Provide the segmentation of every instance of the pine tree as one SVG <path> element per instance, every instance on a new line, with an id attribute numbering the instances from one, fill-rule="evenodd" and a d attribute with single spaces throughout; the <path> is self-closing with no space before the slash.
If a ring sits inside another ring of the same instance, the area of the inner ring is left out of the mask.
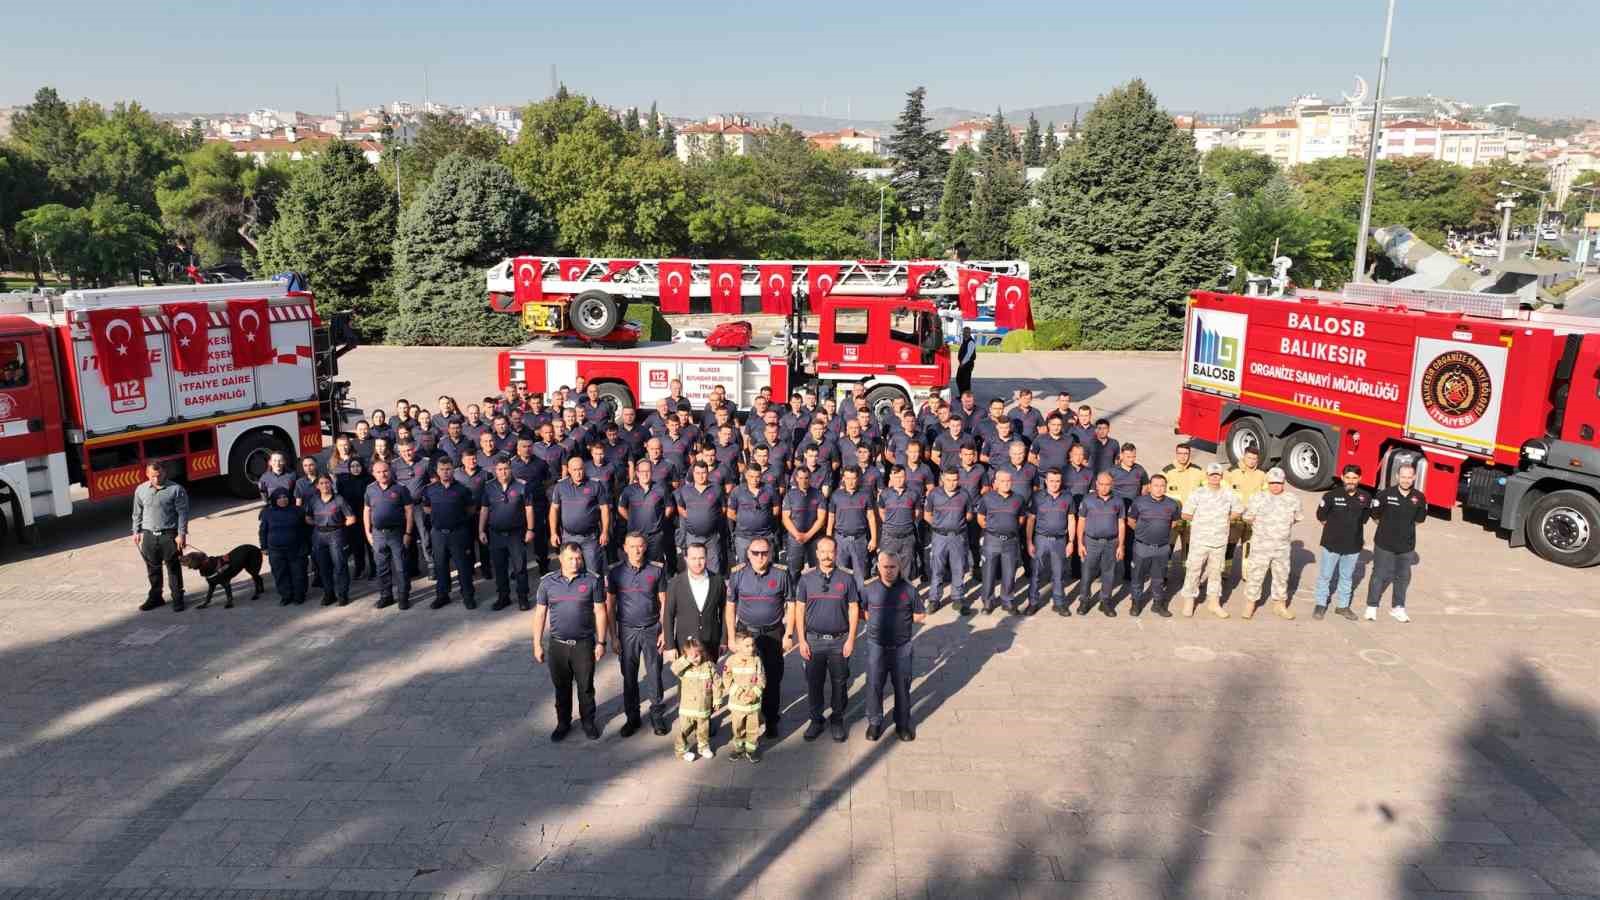
<path id="1" fill-rule="evenodd" d="M 997 107 L 996 112 L 989 122 L 983 137 L 979 142 L 978 153 L 981 158 L 995 157 L 1008 162 L 1020 161 L 1021 155 L 1016 138 L 1005 119 L 1001 110 Z"/>
<path id="2" fill-rule="evenodd" d="M 1079 138 L 1079 117 L 1078 108 L 1074 107 L 1073 119 L 1072 124 L 1069 130 L 1068 140 L 1074 142 Z"/>
<path id="3" fill-rule="evenodd" d="M 1007 158 L 1002 148 L 993 153 L 982 155 L 978 162 L 978 173 L 975 179 L 970 217 L 966 230 L 968 251 L 977 259 L 1003 259 L 1011 257 L 1015 252 L 1010 239 L 1012 218 L 1027 200 L 1026 182 L 1020 159 Z M 1010 144 L 1014 149 L 1014 142 L 1004 141 L 1000 147 Z"/>
<path id="4" fill-rule="evenodd" d="M 920 86 L 907 93 L 906 105 L 886 145 L 893 159 L 896 177 L 911 176 L 897 192 L 904 205 L 921 208 L 928 216 L 935 213 L 942 191 L 948 163 L 948 154 L 942 147 L 943 139 L 941 132 L 927 128 L 931 120 L 925 113 L 926 88 Z"/>
<path id="5" fill-rule="evenodd" d="M 661 119 L 658 112 L 656 102 L 652 100 L 645 128 L 647 134 L 652 137 L 659 137 L 661 133 Z"/>
<path id="6" fill-rule="evenodd" d="M 627 133 L 635 135 L 639 134 L 641 130 L 638 111 L 636 107 L 630 107 L 623 114 L 624 117 L 622 122 L 623 130 Z"/>
<path id="7" fill-rule="evenodd" d="M 946 244 L 953 247 L 958 243 L 966 243 L 968 236 L 967 231 L 970 219 L 974 187 L 973 170 L 977 160 L 970 147 L 963 146 L 957 150 L 951 159 L 943 189 L 939 210 L 939 232 Z"/>
<path id="8" fill-rule="evenodd" d="M 1040 156 L 1042 164 L 1047 165 L 1053 164 L 1059 157 L 1060 146 L 1056 137 L 1054 121 L 1051 121 L 1044 136 Z"/>
<path id="9" fill-rule="evenodd" d="M 661 138 L 664 148 L 663 156 L 672 155 L 676 153 L 676 130 L 671 121 L 663 117 L 661 121 Z"/>
<path id="10" fill-rule="evenodd" d="M 1025 166 L 1036 166 L 1042 164 L 1042 137 L 1039 123 L 1034 114 L 1030 111 L 1022 145 L 1022 160 Z"/>
<path id="11" fill-rule="evenodd" d="M 1031 210 L 1022 249 L 1032 266 L 1034 305 L 1041 315 L 1077 320 L 1082 326 L 1083 347 L 1090 349 L 1172 349 L 1181 343 L 1185 300 L 1189 290 L 1215 283 L 1226 268 L 1231 230 L 1214 181 L 1202 172 L 1190 137 L 1179 130 L 1141 80 L 1135 80 L 1104 95 L 1088 113 L 1081 138 L 1062 148 L 1060 161 L 1049 169 L 1036 191 L 1039 206 Z"/>

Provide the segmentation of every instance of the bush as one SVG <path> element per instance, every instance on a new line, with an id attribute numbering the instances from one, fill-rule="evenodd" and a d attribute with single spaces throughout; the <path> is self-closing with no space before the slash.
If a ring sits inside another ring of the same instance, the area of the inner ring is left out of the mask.
<path id="1" fill-rule="evenodd" d="M 672 330 L 670 325 L 661 313 L 659 307 L 652 303 L 634 303 L 627 306 L 623 314 L 623 320 L 637 323 L 641 328 L 640 341 L 662 341 L 671 340 Z"/>
<path id="2" fill-rule="evenodd" d="M 1074 319 L 1057 319 L 1055 320 L 1046 320 L 1035 323 L 1033 342 L 1033 350 L 1074 350 L 1081 341 L 1081 323 Z"/>
<path id="3" fill-rule="evenodd" d="M 1578 278 L 1572 278 L 1553 284 L 1546 292 L 1551 296 L 1558 299 L 1562 298 L 1574 288 L 1582 283 Z"/>
<path id="4" fill-rule="evenodd" d="M 1000 348 L 1000 352 L 1010 353 L 1025 352 L 1035 349 L 1035 332 L 1030 330 L 1011 330 L 1002 337 Z"/>

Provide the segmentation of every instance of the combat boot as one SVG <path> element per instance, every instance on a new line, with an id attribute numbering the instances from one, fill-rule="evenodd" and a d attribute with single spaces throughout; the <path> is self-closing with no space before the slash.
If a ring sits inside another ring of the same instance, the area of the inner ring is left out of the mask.
<path id="1" fill-rule="evenodd" d="M 1256 610 L 1257 603 L 1252 599 L 1248 599 L 1244 601 L 1243 608 L 1241 612 L 1241 616 L 1243 620 L 1252 620 Z"/>
<path id="2" fill-rule="evenodd" d="M 1216 617 L 1222 619 L 1227 619 L 1231 615 L 1223 608 L 1218 600 L 1214 598 L 1209 598 L 1205 605 L 1207 610 L 1211 612 Z"/>
<path id="3" fill-rule="evenodd" d="M 1196 598 L 1189 597 L 1182 598 L 1181 612 L 1184 617 L 1192 617 L 1195 611 L 1196 605 Z"/>
<path id="4" fill-rule="evenodd" d="M 1274 603 L 1272 608 L 1274 613 L 1285 620 L 1292 620 L 1296 618 L 1295 614 L 1289 607 L 1287 601 Z"/>

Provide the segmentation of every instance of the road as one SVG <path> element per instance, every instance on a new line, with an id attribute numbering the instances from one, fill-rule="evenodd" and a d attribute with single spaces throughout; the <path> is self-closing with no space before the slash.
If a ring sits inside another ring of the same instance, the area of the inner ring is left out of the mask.
<path id="1" fill-rule="evenodd" d="M 328 891 L 503 895 L 726 897 L 1377 897 L 1600 893 L 1600 614 L 1594 576 L 1549 565 L 1474 524 L 1434 517 L 1421 527 L 1409 625 L 1309 618 L 1316 524 L 1297 526 L 1292 567 L 1298 620 L 1139 617 L 1031 618 L 931 616 L 914 639 L 916 743 L 863 739 L 860 663 L 851 690 L 848 743 L 802 742 L 805 698 L 793 656 L 780 694 L 787 713 L 761 766 L 716 759 L 686 765 L 649 732 L 620 739 L 619 675 L 610 657 L 598 665 L 602 740 L 553 744 L 550 679 L 531 659 L 526 613 L 373 609 L 371 582 L 360 582 L 352 608 L 280 607 L 270 594 L 230 609 L 136 612 L 143 572 L 126 537 L 126 504 L 87 507 L 0 568 L 0 896 L 169 897 L 310 898 Z M 1159 467 L 1173 446 L 1178 362 L 1173 354 L 1039 354 L 980 357 L 977 393 L 1072 390 Z M 390 406 L 394 397 L 482 396 L 492 378 L 490 351 L 361 348 L 343 361 L 360 400 Z M 255 536 L 256 508 L 206 489 L 197 494 L 193 541 L 214 553 Z"/>
<path id="2" fill-rule="evenodd" d="M 1563 307 L 1563 312 L 1589 316 L 1600 316 L 1600 275 L 1590 275 L 1585 283 L 1567 293 Z"/>

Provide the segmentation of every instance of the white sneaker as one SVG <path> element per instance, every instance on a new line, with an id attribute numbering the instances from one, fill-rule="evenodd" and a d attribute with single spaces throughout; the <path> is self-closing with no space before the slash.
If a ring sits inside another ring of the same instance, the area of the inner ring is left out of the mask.
<path id="1" fill-rule="evenodd" d="M 1365 621 L 1376 621 L 1377 617 L 1377 607 L 1367 607 L 1363 617 Z"/>
<path id="2" fill-rule="evenodd" d="M 1405 608 L 1401 607 L 1394 607 L 1390 609 L 1390 614 L 1392 618 L 1401 623 L 1409 623 L 1411 620 Z"/>
<path id="3" fill-rule="evenodd" d="M 698 757 L 695 752 L 691 751 L 685 751 L 682 755 L 683 760 L 691 763 L 697 761 Z"/>
<path id="4" fill-rule="evenodd" d="M 711 759 L 715 756 L 714 751 L 710 748 L 703 748 L 699 750 L 699 757 L 705 759 Z"/>

